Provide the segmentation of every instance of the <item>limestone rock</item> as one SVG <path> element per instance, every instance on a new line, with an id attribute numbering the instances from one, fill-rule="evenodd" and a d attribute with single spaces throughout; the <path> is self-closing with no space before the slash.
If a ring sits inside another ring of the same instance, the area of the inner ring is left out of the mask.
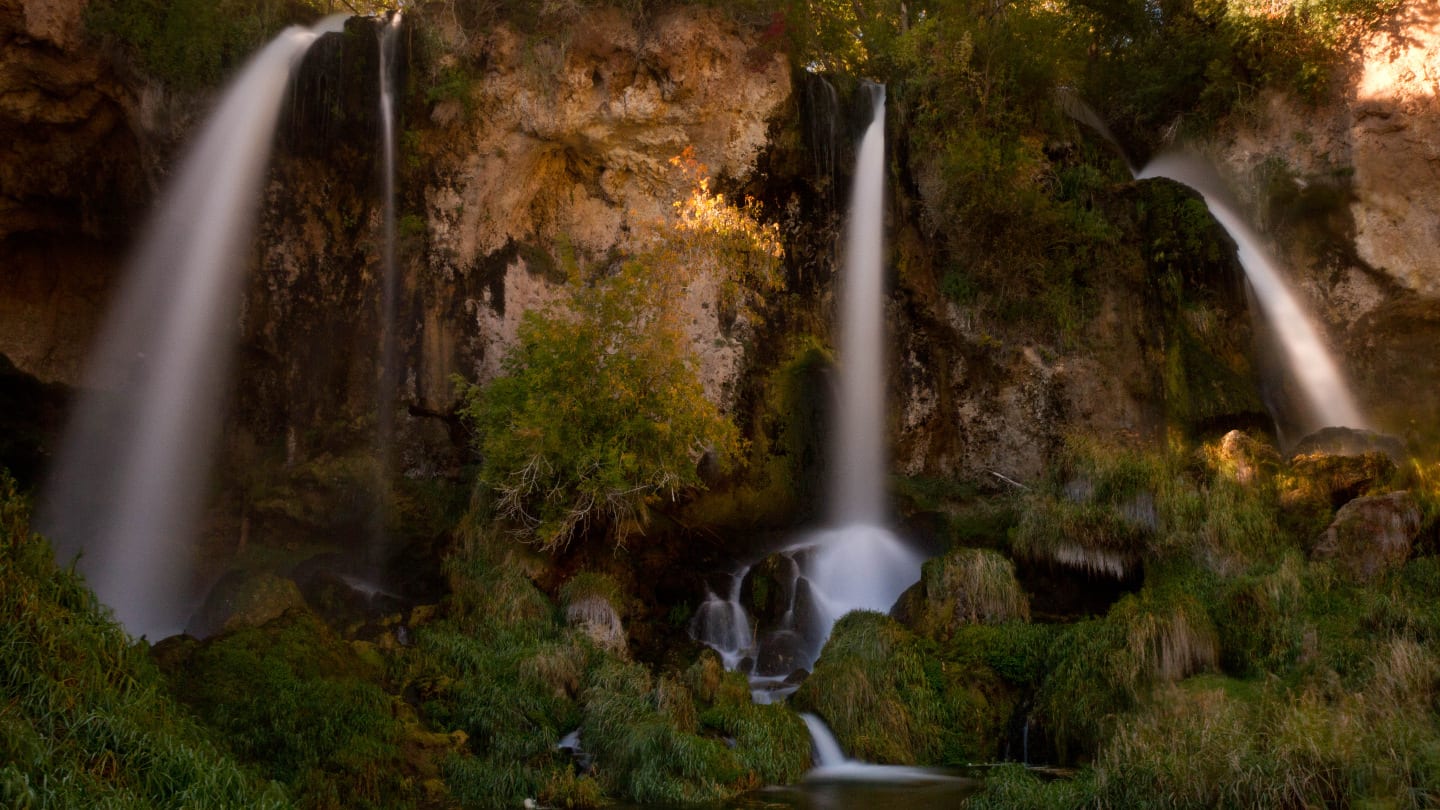
<path id="1" fill-rule="evenodd" d="M 1421 527 L 1422 515 L 1416 499 L 1408 492 L 1402 491 L 1380 496 L 1356 498 L 1340 509 L 1331 525 L 1322 533 L 1312 552 L 1314 559 L 1333 560 L 1341 571 L 1358 582 L 1367 582 L 1403 564 L 1408 557 Z"/>

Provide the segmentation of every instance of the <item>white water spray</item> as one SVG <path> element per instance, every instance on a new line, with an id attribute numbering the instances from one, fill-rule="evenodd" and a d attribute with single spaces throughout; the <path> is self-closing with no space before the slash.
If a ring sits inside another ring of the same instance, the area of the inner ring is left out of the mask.
<path id="1" fill-rule="evenodd" d="M 228 88 L 150 219 L 130 265 L 124 284 L 103 325 L 84 377 L 86 390 L 70 420 L 38 524 L 52 539 L 62 563 L 80 554 L 78 568 L 128 631 L 157 638 L 181 630 L 188 611 L 192 572 L 190 547 L 206 484 L 232 352 L 230 348 L 241 278 L 282 101 L 295 65 L 321 33 L 340 30 L 344 17 L 337 15 L 308 30 L 290 27 L 254 56 Z"/>
<path id="2" fill-rule="evenodd" d="M 1213 173 L 1195 158 L 1179 153 L 1170 153 L 1154 159 L 1136 175 L 1137 179 L 1164 177 L 1186 185 L 1201 194 L 1212 214 L 1237 243 L 1239 259 L 1255 292 L 1262 315 L 1277 337 L 1287 362 L 1287 369 L 1294 374 L 1305 400 L 1306 413 L 1299 417 L 1304 434 L 1330 425 L 1364 429 L 1368 426 L 1355 403 L 1344 378 L 1321 338 L 1318 330 L 1285 282 L 1274 261 L 1265 251 L 1260 238 L 1225 200 L 1212 179 Z"/>

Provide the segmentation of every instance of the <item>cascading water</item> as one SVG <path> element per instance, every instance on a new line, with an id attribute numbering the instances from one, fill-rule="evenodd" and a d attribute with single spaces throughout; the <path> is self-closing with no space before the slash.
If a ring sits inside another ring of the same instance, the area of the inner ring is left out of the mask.
<path id="1" fill-rule="evenodd" d="M 923 558 L 887 529 L 886 484 L 885 355 L 883 235 L 885 88 L 868 83 L 862 87 L 872 103 L 872 118 L 860 143 L 850 207 L 845 255 L 840 282 L 840 361 L 836 409 L 838 423 L 832 430 L 829 521 L 832 527 L 812 533 L 779 552 L 792 563 L 788 585 L 789 606 L 779 626 L 756 638 L 739 599 L 741 574 L 728 601 L 710 594 L 691 628 L 696 638 L 718 649 L 729 667 L 749 660 L 752 694 L 759 703 L 794 690 L 794 672 L 812 669 L 835 622 L 846 613 L 858 609 L 888 611 L 904 590 L 919 579 Z M 737 650 L 732 640 L 746 639 L 749 650 Z"/>
<path id="2" fill-rule="evenodd" d="M 802 575 L 821 607 L 820 631 L 802 657 L 804 668 L 811 668 L 835 621 L 853 609 L 888 611 L 900 594 L 919 578 L 922 558 L 887 529 L 885 380 L 884 265 L 883 259 L 885 86 L 865 84 L 873 105 L 873 118 L 862 139 L 857 155 L 840 288 L 840 333 L 837 411 L 838 428 L 831 432 L 831 481 L 829 515 L 833 528 L 814 534 L 805 542 L 815 549 L 802 563 Z"/>
<path id="3" fill-rule="evenodd" d="M 71 419 L 43 502 L 39 526 L 50 536 L 62 562 L 80 554 L 78 566 L 101 599 L 130 633 L 158 637 L 180 631 L 189 611 L 192 535 L 200 509 L 232 352 L 227 345 L 234 321 L 241 276 L 285 89 L 301 56 L 322 33 L 341 30 L 344 16 L 334 16 L 310 29 L 288 28 L 251 59 L 224 94 L 150 220 L 129 267 L 125 283 L 105 320 L 84 376 L 86 390 Z"/>
<path id="4" fill-rule="evenodd" d="M 1186 185 L 1201 194 L 1212 214 L 1237 243 L 1239 259 L 1258 301 L 1260 313 L 1277 338 L 1289 372 L 1293 374 L 1304 400 L 1305 413 L 1295 416 L 1303 435 L 1323 427 L 1339 426 L 1363 429 L 1369 427 L 1360 412 L 1338 367 L 1321 338 L 1319 331 L 1285 282 L 1274 261 L 1264 250 L 1261 239 L 1226 201 L 1210 168 L 1196 157 L 1180 153 L 1169 153 L 1154 159 L 1136 175 L 1137 179 L 1164 177 Z"/>
<path id="5" fill-rule="evenodd" d="M 379 504 L 372 523 L 369 564 L 378 569 L 383 566 L 391 494 L 389 485 L 394 452 L 394 402 L 398 385 L 397 317 L 399 282 L 396 260 L 396 155 L 394 95 L 394 54 L 402 16 L 397 10 L 381 28 L 379 47 L 379 110 L 381 137 L 383 210 L 382 280 L 380 340 L 380 376 L 376 396 L 377 418 L 377 491 Z"/>

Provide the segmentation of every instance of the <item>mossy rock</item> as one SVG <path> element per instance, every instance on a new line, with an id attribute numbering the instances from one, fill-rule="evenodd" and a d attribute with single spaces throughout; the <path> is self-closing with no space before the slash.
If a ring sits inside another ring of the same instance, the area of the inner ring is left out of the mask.
<path id="1" fill-rule="evenodd" d="M 1278 450 L 1268 438 L 1258 436 L 1253 433 L 1239 430 L 1231 430 L 1217 440 L 1204 445 L 1198 452 L 1199 459 L 1212 473 L 1243 485 L 1263 485 L 1272 481 L 1279 471 L 1280 461 Z"/>
<path id="2" fill-rule="evenodd" d="M 1357 498 L 1341 507 L 1332 523 L 1319 537 L 1312 552 L 1314 558 L 1335 561 L 1337 568 L 1355 582 L 1365 584 L 1402 565 L 1409 556 L 1422 524 L 1421 510 L 1415 496 L 1403 491 L 1381 496 Z"/>
<path id="3" fill-rule="evenodd" d="M 205 637 L 221 632 L 259 626 L 279 617 L 291 609 L 304 608 L 306 602 L 299 587 L 294 581 L 269 572 L 250 573 L 242 571 L 232 571 L 223 577 L 211 590 L 201 608 L 188 624 L 187 631 L 193 635 Z"/>
<path id="4" fill-rule="evenodd" d="M 825 720 L 848 756 L 885 764 L 923 765 L 962 764 L 994 757 L 1014 704 L 999 698 L 998 677 L 987 668 L 946 663 L 918 637 L 889 617 L 869 611 L 855 611 L 838 621 L 812 674 L 792 698 L 797 710 L 813 712 Z"/>
<path id="5" fill-rule="evenodd" d="M 1018 620 L 1028 621 L 1030 614 L 1028 598 L 1016 579 L 1013 563 L 1001 554 L 987 549 L 959 549 L 924 563 L 921 580 L 902 595 L 893 613 L 897 619 L 919 634 L 940 641 L 950 638 L 958 627 L 968 624 L 996 624 Z"/>
<path id="6" fill-rule="evenodd" d="M 1336 510 L 1356 497 L 1373 494 L 1396 475 L 1397 467 L 1392 458 L 1384 452 L 1374 451 L 1353 455 L 1340 455 L 1317 451 L 1292 457 L 1287 468 L 1282 471 L 1278 483 L 1282 522 L 1300 536 L 1313 538 L 1329 523 Z"/>

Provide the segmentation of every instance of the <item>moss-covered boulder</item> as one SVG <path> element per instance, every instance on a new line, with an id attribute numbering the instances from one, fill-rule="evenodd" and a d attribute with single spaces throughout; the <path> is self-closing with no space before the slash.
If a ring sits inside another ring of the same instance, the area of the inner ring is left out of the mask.
<path id="1" fill-rule="evenodd" d="M 1278 471 L 1280 461 L 1278 452 L 1273 443 L 1252 433 L 1239 430 L 1231 430 L 1216 441 L 1202 446 L 1198 453 L 1203 464 L 1215 474 L 1243 485 L 1260 485 L 1272 479 Z"/>
<path id="2" fill-rule="evenodd" d="M 1402 565 L 1410 554 L 1422 524 L 1421 508 L 1412 493 L 1402 491 L 1380 496 L 1356 498 L 1342 507 L 1329 527 L 1321 534 L 1312 551 L 1314 559 L 1334 560 L 1338 569 L 1356 582 L 1367 583 Z"/>
<path id="3" fill-rule="evenodd" d="M 1373 494 L 1396 475 L 1397 467 L 1393 459 L 1384 452 L 1374 451 L 1351 456 L 1317 451 L 1293 456 L 1279 478 L 1279 501 L 1283 522 L 1302 537 L 1313 537 L 1329 523 L 1336 510 L 1355 498 Z"/>
<path id="4" fill-rule="evenodd" d="M 306 805 L 389 808 L 413 806 L 420 798 L 412 773 L 400 751 L 401 729 L 394 716 L 393 698 L 380 687 L 384 666 L 334 634 L 323 622 L 306 610 L 292 610 L 265 625 L 223 634 L 190 648 L 187 655 L 168 656 L 166 671 L 175 693 L 205 721 L 223 734 L 232 750 L 296 792 Z"/>
<path id="5" fill-rule="evenodd" d="M 211 590 L 201 608 L 190 621 L 187 630 L 190 634 L 205 637 L 224 631 L 260 626 L 283 615 L 286 611 L 304 607 L 306 602 L 299 587 L 294 581 L 269 572 L 232 571 L 221 579 Z"/>
<path id="6" fill-rule="evenodd" d="M 1028 597 L 1016 580 L 1013 563 L 998 552 L 986 549 L 959 549 L 924 563 L 921 580 L 903 594 L 892 613 L 896 618 L 918 634 L 942 641 L 950 638 L 958 627 L 968 624 L 998 624 L 1017 620 L 1028 621 L 1030 614 Z"/>
<path id="7" fill-rule="evenodd" d="M 855 611 L 838 621 L 812 674 L 792 698 L 796 709 L 813 712 L 825 720 L 848 755 L 872 762 L 915 765 L 961 764 L 993 757 L 1014 704 L 996 698 L 998 677 L 989 668 L 943 661 L 924 641 L 894 620 L 877 612 Z"/>

